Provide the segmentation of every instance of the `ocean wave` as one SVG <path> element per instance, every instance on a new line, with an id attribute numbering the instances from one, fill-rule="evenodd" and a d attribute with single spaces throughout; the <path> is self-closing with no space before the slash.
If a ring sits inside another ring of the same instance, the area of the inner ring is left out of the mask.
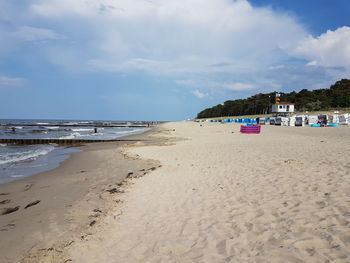
<path id="1" fill-rule="evenodd" d="M 79 136 L 81 136 L 81 134 L 77 132 L 76 132 L 72 133 L 72 134 L 59 137 L 59 139 L 73 139 Z"/>
<path id="2" fill-rule="evenodd" d="M 17 178 L 24 177 L 24 175 L 10 175 L 11 178 Z"/>
<path id="3" fill-rule="evenodd" d="M 6 144 L 0 144 L 0 147 L 6 147 L 8 145 Z"/>
<path id="4" fill-rule="evenodd" d="M 57 126 L 46 126 L 48 127 L 43 127 L 50 130 L 60 129 L 59 128 L 61 127 Z"/>
<path id="5" fill-rule="evenodd" d="M 21 162 L 25 161 L 34 160 L 40 156 L 45 155 L 52 151 L 55 147 L 52 145 L 48 145 L 45 147 L 41 148 L 31 151 L 27 151 L 11 153 L 0 155 L 0 164 L 5 164 Z"/>
<path id="6" fill-rule="evenodd" d="M 63 125 L 77 125 L 80 123 L 76 122 L 67 122 L 63 123 Z"/>
<path id="7" fill-rule="evenodd" d="M 102 133 L 96 132 L 98 133 L 86 134 L 81 136 L 95 136 L 104 135 L 104 133 Z"/>
<path id="8" fill-rule="evenodd" d="M 105 134 L 103 133 L 98 133 L 100 132 L 94 133 L 82 134 L 78 132 L 74 132 L 74 133 L 67 135 L 59 137 L 59 139 L 73 139 L 85 137 L 104 136 L 103 135 Z"/>
<path id="9" fill-rule="evenodd" d="M 86 131 L 94 131 L 94 129 L 92 128 L 78 128 L 74 129 L 70 129 L 75 132 Z"/>
<path id="10" fill-rule="evenodd" d="M 80 134 L 79 137 L 86 137 L 95 136 L 103 135 L 105 134 L 101 133 L 96 132 L 98 133 L 84 134 Z"/>
<path id="11" fill-rule="evenodd" d="M 129 130 L 127 131 L 121 131 L 113 132 L 113 134 L 126 134 L 135 132 L 137 130 Z"/>

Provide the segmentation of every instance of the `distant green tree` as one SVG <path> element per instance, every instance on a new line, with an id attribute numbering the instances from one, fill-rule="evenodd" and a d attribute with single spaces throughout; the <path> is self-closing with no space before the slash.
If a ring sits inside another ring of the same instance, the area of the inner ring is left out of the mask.
<path id="1" fill-rule="evenodd" d="M 350 79 L 342 79 L 331 86 L 330 89 L 320 89 L 311 91 L 304 89 L 298 92 L 293 91 L 289 93 L 281 93 L 281 99 L 282 101 L 295 103 L 296 109 L 303 111 L 328 110 L 326 109 L 333 108 L 350 107 Z M 260 93 L 252 96 L 245 99 L 229 100 L 210 108 L 204 110 L 197 114 L 197 118 L 204 118 L 228 116 L 259 114 L 265 114 L 270 113 L 271 105 L 275 103 L 275 92 L 264 94 Z"/>
<path id="2" fill-rule="evenodd" d="M 343 79 L 339 81 L 338 81 L 333 85 L 330 88 L 330 93 L 332 98 L 331 105 L 333 107 L 349 107 L 350 105 L 350 80 L 348 79 Z"/>

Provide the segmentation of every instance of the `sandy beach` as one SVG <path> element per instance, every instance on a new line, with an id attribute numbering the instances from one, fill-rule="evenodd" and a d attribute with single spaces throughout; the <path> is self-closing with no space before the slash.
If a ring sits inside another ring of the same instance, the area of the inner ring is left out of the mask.
<path id="1" fill-rule="evenodd" d="M 124 180 L 128 177 L 141 176 L 155 168 L 158 162 L 144 161 L 137 157 L 131 159 L 120 151 L 120 146 L 128 142 L 114 142 L 112 143 L 98 143 L 76 147 L 83 151 L 74 154 L 56 169 L 6 184 L 0 185 L 0 209 L 1 215 L 8 209 L 14 209 L 18 207 L 17 211 L 0 216 L 0 262 L 64 262 L 64 256 L 59 249 L 63 249 L 72 238 L 79 238 L 105 214 L 110 210 L 110 206 L 116 206 L 119 202 L 118 196 L 122 191 L 120 187 L 128 183 Z M 150 141 L 148 137 L 149 131 L 144 134 L 134 135 L 122 138 L 142 141 L 147 139 L 149 143 L 157 143 L 157 139 Z"/>
<path id="2" fill-rule="evenodd" d="M 223 124 L 180 122 L 165 124 L 158 130 L 148 135 L 153 140 L 120 146 L 95 146 L 75 155 L 56 170 L 9 184 L 0 186 L 1 200 L 8 199 L 12 202 L 0 207 L 21 205 L 20 210 L 7 215 L 0 216 L 1 254 L 0 262 L 297 262 L 350 262 L 350 158 L 350 128 L 346 126 L 330 128 L 289 127 L 263 126 L 261 135 L 239 134 L 239 124 Z M 41 202 L 26 209 L 22 207 L 40 198 Z M 38 220 L 29 224 L 35 231 L 28 229 L 26 222 Z M 133 173 L 125 180 L 128 173 Z"/>

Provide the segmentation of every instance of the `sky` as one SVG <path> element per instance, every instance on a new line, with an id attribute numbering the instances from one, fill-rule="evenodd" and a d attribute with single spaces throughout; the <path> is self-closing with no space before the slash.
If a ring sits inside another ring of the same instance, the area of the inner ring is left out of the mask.
<path id="1" fill-rule="evenodd" d="M 277 91 L 286 93 L 294 90 L 327 88 L 341 78 L 350 78 L 350 1 L 342 0 L 140 0 L 0 0 L 0 119 L 71 119 L 94 120 L 153 120 L 166 121 L 193 118 L 202 110 L 228 100 L 243 98 L 256 94 Z"/>

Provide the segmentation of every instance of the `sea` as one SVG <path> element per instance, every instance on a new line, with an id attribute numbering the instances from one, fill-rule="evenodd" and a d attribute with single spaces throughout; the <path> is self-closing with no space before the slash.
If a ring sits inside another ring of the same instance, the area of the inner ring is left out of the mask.
<path id="1" fill-rule="evenodd" d="M 147 123 L 143 122 L 110 121 L 82 120 L 18 120 L 0 119 L 0 139 L 71 139 L 88 140 L 110 140 L 134 134 L 139 134 L 148 130 Z M 56 168 L 73 153 L 81 151 L 76 148 L 54 144 L 21 145 L 17 144 L 0 143 L 0 184 L 8 183 L 29 176 Z M 122 127 L 114 127 L 116 126 L 124 126 Z"/>

